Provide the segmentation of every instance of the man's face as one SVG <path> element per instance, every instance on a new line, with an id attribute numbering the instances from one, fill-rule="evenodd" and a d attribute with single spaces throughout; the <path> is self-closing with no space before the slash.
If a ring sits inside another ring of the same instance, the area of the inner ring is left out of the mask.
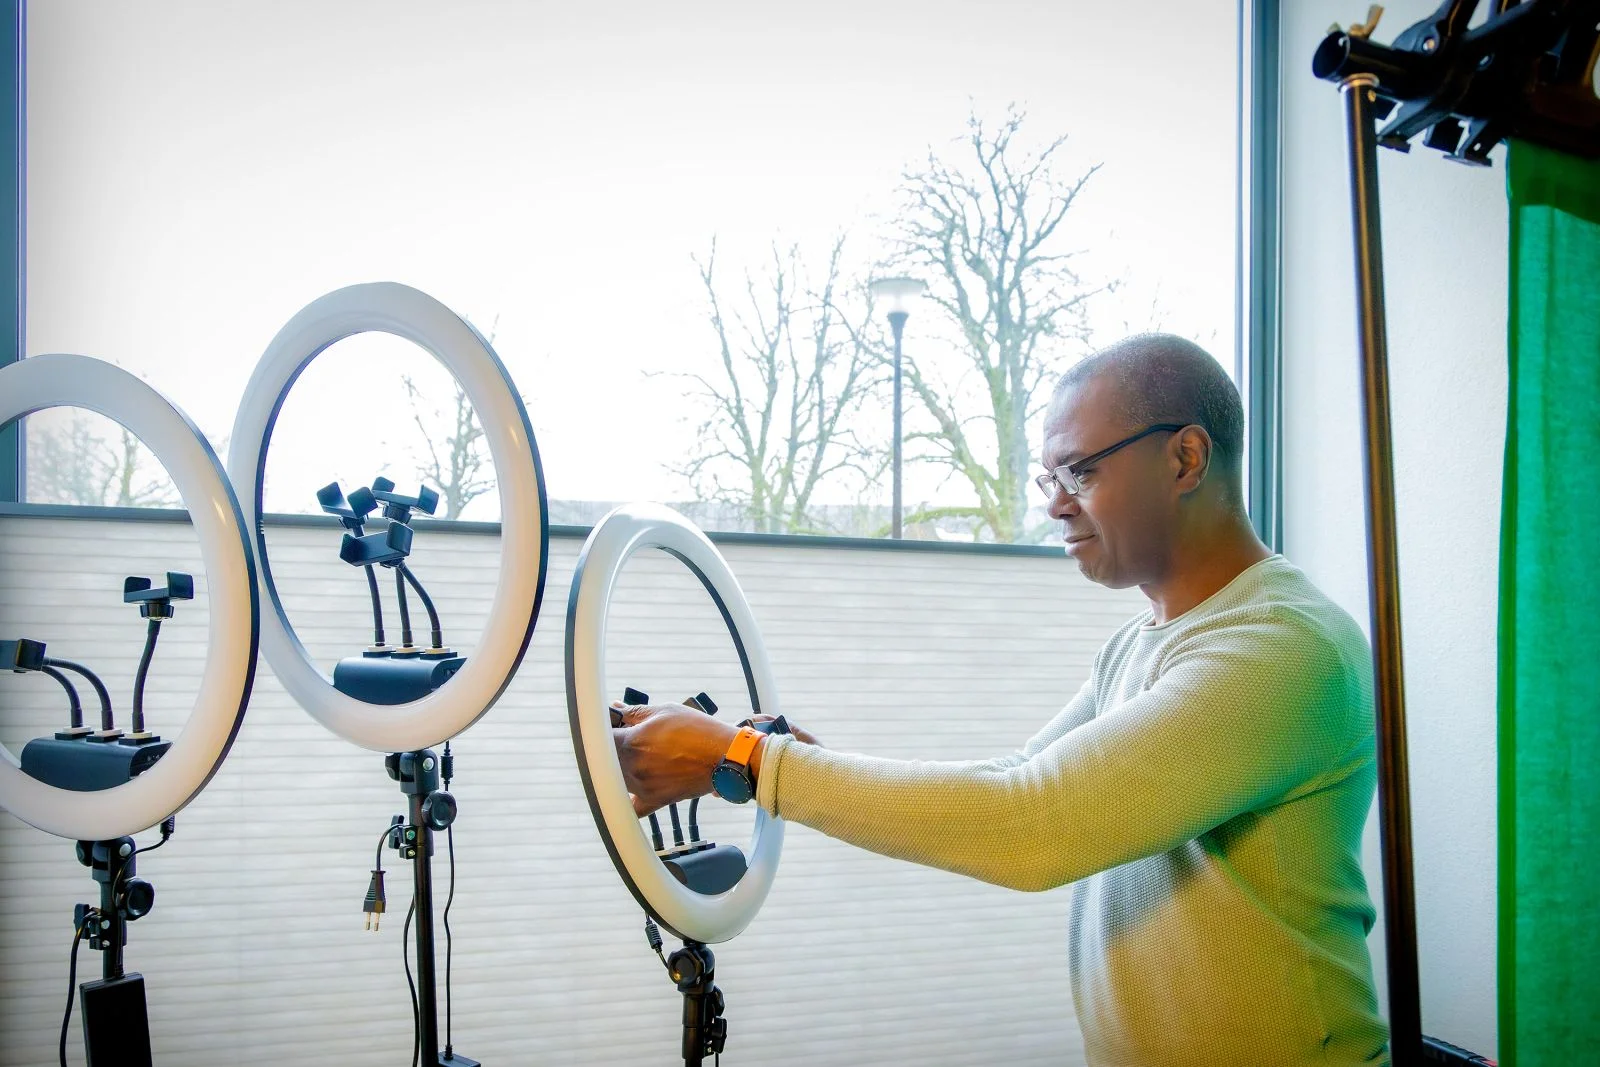
<path id="1" fill-rule="evenodd" d="M 1076 560 L 1085 578 L 1110 588 L 1123 588 L 1156 580 L 1163 571 L 1176 517 L 1175 466 L 1168 452 L 1172 434 L 1156 433 L 1129 445 L 1079 471 L 1083 488 L 1076 496 L 1057 491 L 1048 508 L 1050 516 L 1061 521 L 1067 554 Z M 1113 382 L 1102 376 L 1077 385 L 1060 396 L 1047 414 L 1041 460 L 1047 470 L 1083 459 L 1145 428 L 1123 424 Z"/>

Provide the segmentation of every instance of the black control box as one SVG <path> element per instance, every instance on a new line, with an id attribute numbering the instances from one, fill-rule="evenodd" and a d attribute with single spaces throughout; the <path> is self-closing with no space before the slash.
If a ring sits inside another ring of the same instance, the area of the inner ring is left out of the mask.
<path id="1" fill-rule="evenodd" d="M 118 978 L 84 983 L 80 987 L 87 1067 L 153 1067 L 143 977 L 137 973 L 128 973 Z"/>
<path id="2" fill-rule="evenodd" d="M 58 737 L 32 739 L 23 748 L 20 761 L 21 769 L 32 777 L 51 786 L 78 791 L 96 791 L 112 788 L 126 783 L 155 764 L 171 746 L 171 742 L 153 739 L 133 744 L 120 743 L 123 739 L 103 740 L 87 737 L 65 739 Z"/>

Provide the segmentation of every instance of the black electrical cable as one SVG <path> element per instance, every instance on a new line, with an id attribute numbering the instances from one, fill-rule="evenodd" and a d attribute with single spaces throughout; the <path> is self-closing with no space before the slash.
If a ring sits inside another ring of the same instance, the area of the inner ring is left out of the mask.
<path id="1" fill-rule="evenodd" d="M 409 946 L 411 921 L 415 911 L 415 900 L 413 897 L 404 922 L 402 940 L 402 949 L 404 966 L 413 1006 L 414 1030 L 414 1041 L 412 1067 L 417 1067 L 420 1054 L 420 1031 L 421 1027 L 420 1010 L 417 993 L 410 966 L 410 953 Z"/>
<path id="2" fill-rule="evenodd" d="M 67 1067 L 67 1055 L 66 1046 L 76 989 L 76 974 L 78 951 L 85 933 L 85 926 L 81 924 L 76 927 L 70 955 L 68 989 L 68 998 L 60 1035 L 59 1053 L 61 1067 Z"/>
<path id="3" fill-rule="evenodd" d="M 455 891 L 456 879 L 452 824 L 446 827 L 448 853 L 449 857 L 450 883 L 446 904 L 443 911 L 443 925 L 446 937 L 446 979 L 445 986 L 446 1008 L 446 1034 L 445 1059 L 453 1058 L 453 1035 L 452 968 L 453 940 L 449 919 Z M 440 768 L 444 786 L 447 791 L 453 777 L 454 765 L 450 742 L 446 741 Z"/>
<path id="4" fill-rule="evenodd" d="M 443 913 L 443 925 L 446 936 L 446 978 L 445 987 L 446 1009 L 446 1032 L 445 1059 L 451 1059 L 453 1052 L 452 1017 L 453 1013 L 451 975 L 453 943 L 449 919 L 450 911 L 455 891 L 455 861 L 453 845 L 453 825 L 446 828 L 450 875 L 450 885 Z"/>
<path id="5" fill-rule="evenodd" d="M 444 647 L 440 622 L 433 601 L 420 582 L 402 561 L 398 566 L 399 573 L 408 581 L 421 599 L 430 620 L 431 638 L 431 647 L 436 650 Z"/>
<path id="6" fill-rule="evenodd" d="M 75 729 L 83 726 L 82 708 L 78 692 L 69 680 L 61 672 L 50 666 L 41 666 L 38 672 L 56 680 L 65 689 L 69 699 L 69 706 L 70 726 Z"/>
<path id="7" fill-rule="evenodd" d="M 75 662 L 56 658 L 46 658 L 43 662 L 44 666 L 54 667 L 80 674 L 88 680 L 95 691 L 101 706 L 101 729 L 108 731 L 115 728 L 109 692 L 99 677 L 86 667 Z"/>
<path id="8" fill-rule="evenodd" d="M 368 565 L 364 567 L 368 583 L 373 612 L 374 646 L 383 646 L 385 642 L 381 601 L 380 593 L 373 565 Z"/>
<path id="9" fill-rule="evenodd" d="M 675 847 L 682 847 L 685 843 L 679 814 L 676 803 L 671 803 L 669 807 L 669 811 L 673 838 Z"/>
<path id="10" fill-rule="evenodd" d="M 145 847 L 136 847 L 119 868 L 116 876 L 112 883 L 112 897 L 114 902 L 122 880 L 131 865 L 134 858 L 141 855 L 147 855 L 165 845 L 175 831 L 175 815 L 170 815 L 159 824 L 161 839 L 156 844 Z"/>
<path id="11" fill-rule="evenodd" d="M 402 630 L 402 647 L 406 649 L 412 648 L 413 640 L 403 567 L 396 569 L 396 577 L 397 597 Z"/>
<path id="12" fill-rule="evenodd" d="M 160 630 L 161 620 L 153 617 L 148 620 L 146 640 L 135 676 L 131 712 L 133 734 L 144 733 L 143 695 L 148 672 Z"/>

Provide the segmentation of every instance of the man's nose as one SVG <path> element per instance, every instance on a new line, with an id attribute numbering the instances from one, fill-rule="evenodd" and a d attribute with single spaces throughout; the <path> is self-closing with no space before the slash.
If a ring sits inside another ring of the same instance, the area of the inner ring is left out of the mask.
<path id="1" fill-rule="evenodd" d="M 1064 520 L 1080 513 L 1081 509 L 1077 496 L 1068 494 L 1058 486 L 1047 508 L 1047 514 L 1054 520 Z"/>

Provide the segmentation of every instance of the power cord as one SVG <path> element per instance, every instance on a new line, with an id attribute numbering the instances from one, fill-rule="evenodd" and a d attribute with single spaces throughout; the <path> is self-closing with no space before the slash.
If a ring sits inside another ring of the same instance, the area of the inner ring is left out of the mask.
<path id="1" fill-rule="evenodd" d="M 175 815 L 170 815 L 159 824 L 161 838 L 156 844 L 145 847 L 136 847 L 119 869 L 115 880 L 112 885 L 112 899 L 116 900 L 120 884 L 135 857 L 148 854 L 158 849 L 166 844 L 175 831 Z"/>
<path id="2" fill-rule="evenodd" d="M 85 933 L 85 923 L 80 923 L 76 928 L 70 954 L 68 989 L 68 997 L 60 1035 L 59 1056 L 61 1067 L 67 1067 L 67 1040 L 76 990 L 76 973 L 79 948 Z"/>
<path id="3" fill-rule="evenodd" d="M 450 913 L 456 886 L 456 874 L 452 825 L 446 827 L 450 880 L 446 904 L 443 911 L 443 923 L 446 939 L 446 976 L 445 987 L 446 1009 L 446 1038 L 444 1058 L 448 1060 L 453 1058 L 453 1039 L 452 966 L 453 942 L 450 924 Z M 444 788 L 448 791 L 453 775 L 454 765 L 450 742 L 446 740 L 441 766 L 441 772 Z"/>
<path id="4" fill-rule="evenodd" d="M 386 899 L 382 861 L 383 847 L 392 839 L 393 831 L 392 825 L 379 838 L 376 851 L 375 862 L 366 896 L 363 905 L 363 911 L 366 916 L 365 925 L 368 930 L 377 931 L 383 914 L 386 909 Z"/>
<path id="5" fill-rule="evenodd" d="M 663 940 L 659 929 L 650 914 L 646 912 L 644 924 L 647 941 L 665 967 L 670 971 L 670 966 L 665 957 L 663 949 Z"/>
<path id="6" fill-rule="evenodd" d="M 415 911 L 415 899 L 413 899 L 404 922 L 402 941 L 402 952 L 404 966 L 413 1007 L 414 1031 L 414 1041 L 412 1067 L 417 1067 L 420 1054 L 420 1008 L 415 984 L 410 967 L 410 931 L 411 921 Z"/>

